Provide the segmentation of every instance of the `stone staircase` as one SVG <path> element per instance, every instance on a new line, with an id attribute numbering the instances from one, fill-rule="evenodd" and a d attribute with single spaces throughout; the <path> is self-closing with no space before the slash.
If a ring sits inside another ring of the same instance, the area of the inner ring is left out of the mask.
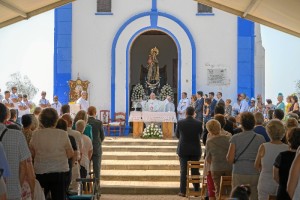
<path id="1" fill-rule="evenodd" d="M 178 158 L 176 152 L 177 144 L 178 140 L 161 140 L 149 139 L 117 138 L 108 138 L 108 136 L 103 144 L 102 166 L 101 175 L 101 190 L 102 194 L 177 194 L 179 190 L 180 168 Z"/>

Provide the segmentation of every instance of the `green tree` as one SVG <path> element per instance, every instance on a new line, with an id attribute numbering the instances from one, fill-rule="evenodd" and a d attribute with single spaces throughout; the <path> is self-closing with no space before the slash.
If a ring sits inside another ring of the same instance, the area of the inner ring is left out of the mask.
<path id="1" fill-rule="evenodd" d="M 31 99 L 37 94 L 38 90 L 38 88 L 33 85 L 31 81 L 27 75 L 22 76 L 20 72 L 17 72 L 10 75 L 10 81 L 6 82 L 7 91 L 8 90 L 10 91 L 13 86 L 17 87 L 18 91 L 18 94 L 27 94 L 29 99 Z"/>

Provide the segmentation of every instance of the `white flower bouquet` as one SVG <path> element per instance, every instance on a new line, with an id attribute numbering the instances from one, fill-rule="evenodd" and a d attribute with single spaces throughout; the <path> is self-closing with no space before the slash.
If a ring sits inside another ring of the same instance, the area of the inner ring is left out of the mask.
<path id="1" fill-rule="evenodd" d="M 131 101 L 135 101 L 139 100 L 144 97 L 145 93 L 145 92 L 143 87 L 140 83 L 136 85 L 133 89 L 133 91 L 131 97 Z"/>
<path id="2" fill-rule="evenodd" d="M 174 95 L 172 87 L 168 84 L 167 84 L 163 86 L 160 92 L 160 100 L 165 100 L 167 96 L 171 96 L 172 100 L 174 97 Z"/>
<path id="3" fill-rule="evenodd" d="M 162 130 L 156 125 L 153 124 L 155 123 L 152 123 L 146 127 L 143 132 L 142 138 L 149 139 L 161 139 L 163 137 Z"/>

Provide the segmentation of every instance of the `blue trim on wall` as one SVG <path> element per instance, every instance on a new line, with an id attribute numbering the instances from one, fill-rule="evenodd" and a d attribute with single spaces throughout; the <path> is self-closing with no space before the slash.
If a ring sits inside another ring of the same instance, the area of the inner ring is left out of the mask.
<path id="1" fill-rule="evenodd" d="M 155 13 L 152 7 L 152 12 L 144 12 L 136 15 L 127 20 L 119 29 L 116 34 L 113 40 L 112 47 L 112 53 L 111 51 L 112 59 L 111 80 L 111 111 L 112 119 L 115 112 L 115 89 L 116 85 L 115 74 L 115 63 L 116 45 L 121 34 L 126 27 L 132 22 L 138 19 L 143 17 L 150 16 L 150 24 L 151 24 L 150 28 L 152 29 L 156 29 L 159 27 L 157 27 L 154 19 L 153 18 L 155 17 Z M 191 33 L 187 27 L 182 21 L 175 17 L 169 14 L 160 12 L 157 12 L 156 16 L 160 16 L 165 17 L 175 22 L 184 30 L 188 37 L 190 41 L 192 50 L 192 93 L 196 93 L 196 45 Z M 181 92 L 181 69 L 178 73 L 178 87 L 179 85 L 178 91 L 180 95 Z M 156 1 L 157 0 L 152 0 L 152 6 L 154 1 L 155 3 Z M 179 59 L 181 63 L 181 56 L 179 56 Z M 128 86 L 128 82 L 126 86 L 127 88 Z M 126 74 L 126 78 L 127 76 L 129 74 Z M 128 95 L 128 92 L 125 94 Z M 153 16 L 151 19 L 151 15 Z M 160 28 L 163 29 L 161 26 Z"/>
<path id="2" fill-rule="evenodd" d="M 157 12 L 157 0 L 152 0 L 152 6 L 151 11 L 156 12 Z"/>
<path id="3" fill-rule="evenodd" d="M 113 13 L 111 12 L 96 12 L 95 15 L 113 15 Z"/>
<path id="4" fill-rule="evenodd" d="M 58 96 L 61 103 L 65 104 L 69 102 L 69 90 L 68 81 L 71 80 L 72 64 L 72 5 L 71 3 L 64 6 L 55 9 L 54 16 L 55 20 L 54 41 L 54 95 Z"/>
<path id="5" fill-rule="evenodd" d="M 255 93 L 255 83 L 254 78 L 255 74 L 254 72 L 255 64 L 254 57 L 255 43 L 254 38 L 255 40 L 254 22 L 238 17 L 237 21 L 238 25 L 238 31 L 237 50 L 238 54 L 237 59 L 237 66 L 238 64 L 237 72 L 238 70 L 237 77 L 238 85 L 237 90 L 238 94 L 243 93 L 245 93 L 249 98 L 254 97 Z"/>
<path id="6" fill-rule="evenodd" d="M 214 16 L 216 14 L 212 13 L 196 13 L 196 16 Z"/>

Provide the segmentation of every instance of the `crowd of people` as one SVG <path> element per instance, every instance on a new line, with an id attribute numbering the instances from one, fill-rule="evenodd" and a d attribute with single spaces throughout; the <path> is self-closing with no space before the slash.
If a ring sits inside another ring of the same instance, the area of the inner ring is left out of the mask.
<path id="1" fill-rule="evenodd" d="M 0 109 L 0 172 L 1 177 L 0 182 L 0 200 L 11 199 L 36 199 L 41 200 L 48 197 L 54 200 L 65 200 L 68 195 L 78 194 L 82 188 L 76 179 L 81 178 L 86 178 L 93 176 L 98 183 L 97 194 L 100 195 L 100 178 L 102 151 L 102 143 L 104 139 L 104 134 L 102 122 L 96 118 L 97 112 L 95 106 L 89 106 L 86 100 L 86 93 L 82 92 L 79 104 L 81 109 L 74 118 L 70 115 L 70 105 L 63 105 L 58 101 L 58 97 L 54 96 L 52 104 L 46 98 L 46 92 L 43 91 L 38 106 L 34 108 L 34 104 L 27 99 L 27 95 L 17 94 L 17 88 L 13 87 L 11 92 L 5 90 Z"/>
<path id="2" fill-rule="evenodd" d="M 178 121 L 175 133 L 179 141 L 177 151 L 180 163 L 180 196 L 186 196 L 186 185 L 187 161 L 192 160 L 199 161 L 204 153 L 205 163 L 205 175 L 207 179 L 207 193 L 209 199 L 216 199 L 220 191 L 220 182 L 221 176 L 232 176 L 232 196 L 241 199 L 254 199 L 265 200 L 270 195 L 276 195 L 278 199 L 300 199 L 299 169 L 300 161 L 300 128 L 298 128 L 299 108 L 297 95 L 286 97 L 287 103 L 283 103 L 283 93 L 278 94 L 278 103 L 274 106 L 269 98 L 264 105 L 261 95 L 250 99 L 244 94 L 238 95 L 237 102 L 232 105 L 232 99 L 223 100 L 221 91 L 217 93 L 216 98 L 213 91 L 206 95 L 199 90 L 196 95 L 192 95 L 191 99 L 187 99 L 187 93 L 183 92 L 176 109 Z M 102 145 L 104 134 L 102 122 L 96 118 L 97 112 L 95 106 L 89 106 L 86 92 L 82 92 L 77 102 L 80 106 L 80 111 L 74 116 L 70 116 L 70 105 L 61 105 L 57 96 L 53 96 L 53 104 L 46 97 L 46 92 L 41 92 L 41 98 L 37 106 L 31 102 L 26 94 L 17 94 L 17 87 L 12 87 L 11 91 L 5 91 L 4 96 L 0 95 L 0 158 L 0 199 L 42 199 L 49 195 L 55 200 L 64 200 L 67 194 L 77 193 L 80 188 L 76 181 L 78 177 L 87 178 L 92 170 L 95 179 L 100 180 Z M 151 94 L 149 101 L 143 106 L 151 111 L 162 108 L 166 112 L 175 111 L 175 107 L 168 95 L 162 106 L 155 101 L 155 95 Z M 205 153 L 201 149 L 201 139 L 205 147 Z M 200 189 L 199 183 L 194 185 L 196 191 Z M 198 170 L 193 170 L 192 174 L 199 174 Z"/>
<path id="3" fill-rule="evenodd" d="M 204 155 L 205 163 L 204 175 L 207 180 L 207 199 L 218 199 L 220 188 L 220 182 L 221 176 L 232 176 L 232 191 L 231 196 L 238 199 L 267 200 L 270 195 L 275 195 L 278 200 L 300 199 L 300 169 L 299 165 L 300 161 L 300 128 L 298 128 L 299 110 L 298 100 L 297 96 L 288 96 L 286 106 L 283 101 L 283 93 L 278 94 L 278 103 L 274 106 L 271 100 L 267 99 L 267 104 L 263 103 L 261 95 L 258 95 L 256 100 L 251 97 L 250 102 L 245 94 L 238 95 L 237 102 L 233 106 L 230 99 L 223 100 L 221 91 L 217 93 L 217 98 L 214 98 L 214 93 L 210 92 L 208 96 L 204 95 L 202 91 L 198 91 L 197 94 L 191 97 L 191 103 L 188 99 L 186 93 L 182 93 L 182 98 L 179 103 L 178 107 L 180 107 L 179 119 L 176 130 L 176 135 L 179 140 L 177 151 L 179 157 L 181 170 L 180 187 L 180 191 L 179 196 L 186 196 L 186 187 L 187 161 L 200 161 L 202 153 L 200 140 L 201 136 L 205 149 Z M 199 184 L 194 184 L 194 190 L 199 191 Z M 199 171 L 192 170 L 192 174 L 197 175 Z"/>

